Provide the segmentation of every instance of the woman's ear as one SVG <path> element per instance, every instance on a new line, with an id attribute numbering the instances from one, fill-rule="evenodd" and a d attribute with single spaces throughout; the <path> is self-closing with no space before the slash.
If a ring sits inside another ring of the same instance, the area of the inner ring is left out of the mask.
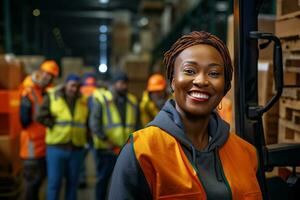
<path id="1" fill-rule="evenodd" d="M 175 85 L 174 80 L 174 78 L 172 76 L 171 85 L 170 85 L 172 93 L 174 92 Z"/>

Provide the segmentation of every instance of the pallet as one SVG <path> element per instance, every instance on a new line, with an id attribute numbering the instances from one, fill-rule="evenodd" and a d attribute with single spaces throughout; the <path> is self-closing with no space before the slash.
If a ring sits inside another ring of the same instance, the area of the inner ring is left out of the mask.
<path id="1" fill-rule="evenodd" d="M 300 12 L 300 4 L 298 0 L 277 0 L 277 4 L 276 9 L 277 7 L 276 13 L 277 11 L 277 17 L 280 18 L 286 17 L 293 14 L 298 12 L 299 10 Z"/>
<path id="2" fill-rule="evenodd" d="M 283 91 L 281 96 L 287 98 L 293 99 L 296 100 L 300 100 L 300 88 L 298 87 L 296 88 L 283 88 Z"/>
<path id="3" fill-rule="evenodd" d="M 292 39 L 281 39 L 282 46 L 282 50 L 285 52 L 291 52 L 295 53 L 300 52 L 300 38 L 294 38 Z"/>
<path id="4" fill-rule="evenodd" d="M 276 21 L 275 26 L 275 30 L 276 36 L 280 37 L 281 38 L 298 38 L 300 35 L 300 28 L 297 27 L 300 27 L 300 16 L 299 18 L 300 13 L 299 11 L 299 15 L 295 17 L 291 18 L 286 18 L 279 20 Z"/>
<path id="5" fill-rule="evenodd" d="M 279 118 L 281 119 L 279 119 L 278 138 L 278 142 L 281 143 L 299 143 L 300 141 L 300 124 L 296 124 L 292 121 L 287 120 Z"/>
<path id="6" fill-rule="evenodd" d="M 295 113 L 299 113 L 300 111 L 300 100 L 296 100 L 281 98 L 280 101 L 279 109 L 279 114 L 280 118 L 285 120 L 290 121 L 294 123 L 298 121 L 293 121 L 294 118 L 293 117 L 294 115 L 297 116 L 297 114 L 293 114 L 295 111 Z"/>

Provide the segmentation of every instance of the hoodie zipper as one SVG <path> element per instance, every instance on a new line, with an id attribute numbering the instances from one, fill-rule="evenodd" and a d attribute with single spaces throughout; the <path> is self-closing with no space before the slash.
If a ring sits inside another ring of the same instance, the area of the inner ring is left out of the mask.
<path id="1" fill-rule="evenodd" d="M 195 150 L 193 146 L 191 146 L 192 150 L 192 166 L 196 172 L 198 178 L 204 190 L 204 191 L 207 191 L 204 184 L 203 185 L 203 181 L 200 176 L 200 173 L 197 167 L 196 162 L 196 155 Z M 206 192 L 205 193 L 206 197 L 207 196 Z"/>
<path id="2" fill-rule="evenodd" d="M 191 147 L 192 149 L 192 159 L 193 159 L 191 164 L 192 164 L 193 167 L 197 174 L 197 176 L 201 184 L 204 189 L 204 191 L 207 191 L 204 184 L 203 185 L 203 180 L 201 178 L 200 173 L 197 167 L 196 162 L 196 155 L 195 150 L 192 145 Z M 223 170 L 223 167 L 220 167 L 221 175 L 224 181 L 226 188 L 229 193 L 229 199 L 232 200 L 232 193 L 228 180 L 226 178 L 225 174 Z M 218 155 L 218 147 L 216 147 L 215 151 L 216 157 L 218 164 L 219 167 L 221 162 Z"/>
<path id="3" fill-rule="evenodd" d="M 220 167 L 221 174 L 223 179 L 225 183 L 225 185 L 229 193 L 229 199 L 233 200 L 232 199 L 232 191 L 228 181 L 226 177 L 224 172 L 223 167 Z M 216 152 L 216 158 L 219 164 L 218 166 L 220 166 L 221 162 L 219 157 L 218 154 L 219 149 L 218 151 L 218 145 L 215 150 Z"/>

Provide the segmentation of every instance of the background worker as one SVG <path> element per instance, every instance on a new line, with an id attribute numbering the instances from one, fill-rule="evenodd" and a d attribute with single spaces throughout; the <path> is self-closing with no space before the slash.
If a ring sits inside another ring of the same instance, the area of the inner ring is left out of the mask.
<path id="1" fill-rule="evenodd" d="M 94 94 L 93 109 L 92 109 L 89 122 L 91 131 L 95 134 L 94 139 L 94 143 L 97 175 L 96 192 L 96 200 L 104 200 L 106 196 L 107 187 L 117 156 L 115 149 L 119 150 L 126 142 L 129 135 L 139 128 L 139 110 L 137 100 L 133 95 L 128 92 L 128 78 L 126 74 L 122 72 L 114 75 L 112 80 L 113 86 L 107 90 L 99 89 Z"/>
<path id="2" fill-rule="evenodd" d="M 37 117 L 38 121 L 46 126 L 47 126 L 46 137 L 46 143 L 47 145 L 46 154 L 48 178 L 47 200 L 58 200 L 63 177 L 66 177 L 66 184 L 65 199 L 70 200 L 75 200 L 76 198 L 80 167 L 83 160 L 84 153 L 83 149 L 86 143 L 88 114 L 87 98 L 79 93 L 80 84 L 80 77 L 76 75 L 70 74 L 67 78 L 63 87 L 57 87 L 48 92 L 47 96 L 45 96 L 43 103 Z"/>
<path id="3" fill-rule="evenodd" d="M 20 87 L 21 96 L 20 107 L 20 119 L 22 127 L 20 138 L 20 156 L 23 160 L 23 172 L 25 187 L 24 198 L 27 200 L 34 200 L 39 199 L 39 190 L 46 175 L 45 146 L 45 127 L 37 122 L 35 118 L 37 112 L 43 100 L 43 95 L 46 91 L 46 88 L 53 82 L 54 78 L 58 76 L 59 72 L 59 68 L 55 61 L 49 60 L 42 63 L 40 67 L 40 70 L 33 73 L 24 80 Z"/>
<path id="4" fill-rule="evenodd" d="M 86 73 L 88 74 L 84 74 L 82 78 L 82 84 L 80 88 L 80 93 L 88 98 L 88 105 L 90 111 L 92 108 L 92 96 L 93 92 L 97 89 L 97 84 L 95 75 L 92 73 Z M 92 147 L 92 138 L 89 133 L 88 136 L 88 141 L 85 147 L 84 152 L 84 159 L 81 166 L 80 170 L 79 181 L 79 188 L 84 188 L 87 186 L 86 175 L 86 167 L 85 160 L 87 155 L 89 151 Z"/>
<path id="5" fill-rule="evenodd" d="M 140 103 L 141 121 L 143 127 L 145 127 L 149 122 L 153 120 L 163 106 L 166 101 L 168 98 L 168 94 L 166 90 L 166 86 L 167 86 L 165 78 L 160 74 L 153 74 L 148 80 L 147 86 L 147 90 L 143 93 L 142 99 Z"/>

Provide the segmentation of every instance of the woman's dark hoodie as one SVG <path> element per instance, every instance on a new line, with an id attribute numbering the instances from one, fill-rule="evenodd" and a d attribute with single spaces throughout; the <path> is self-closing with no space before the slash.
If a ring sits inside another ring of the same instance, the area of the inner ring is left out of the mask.
<path id="1" fill-rule="evenodd" d="M 212 112 L 211 115 L 208 127 L 209 137 L 209 142 L 206 148 L 202 150 L 196 149 L 192 143 L 187 137 L 184 131 L 184 128 L 179 115 L 175 108 L 175 103 L 173 100 L 169 100 L 162 109 L 153 121 L 148 124 L 148 126 L 154 126 L 158 127 L 174 137 L 179 141 L 188 159 L 197 169 L 199 179 L 205 189 L 208 200 L 231 199 L 231 192 L 229 186 L 227 186 L 221 162 L 219 158 L 218 149 L 227 141 L 229 134 L 229 126 L 226 122 L 222 120 L 216 112 Z M 125 145 L 120 154 L 114 169 L 109 190 L 109 194 L 108 199 L 112 200 L 137 199 L 153 199 L 150 189 L 142 170 L 137 160 L 131 143 Z"/>

